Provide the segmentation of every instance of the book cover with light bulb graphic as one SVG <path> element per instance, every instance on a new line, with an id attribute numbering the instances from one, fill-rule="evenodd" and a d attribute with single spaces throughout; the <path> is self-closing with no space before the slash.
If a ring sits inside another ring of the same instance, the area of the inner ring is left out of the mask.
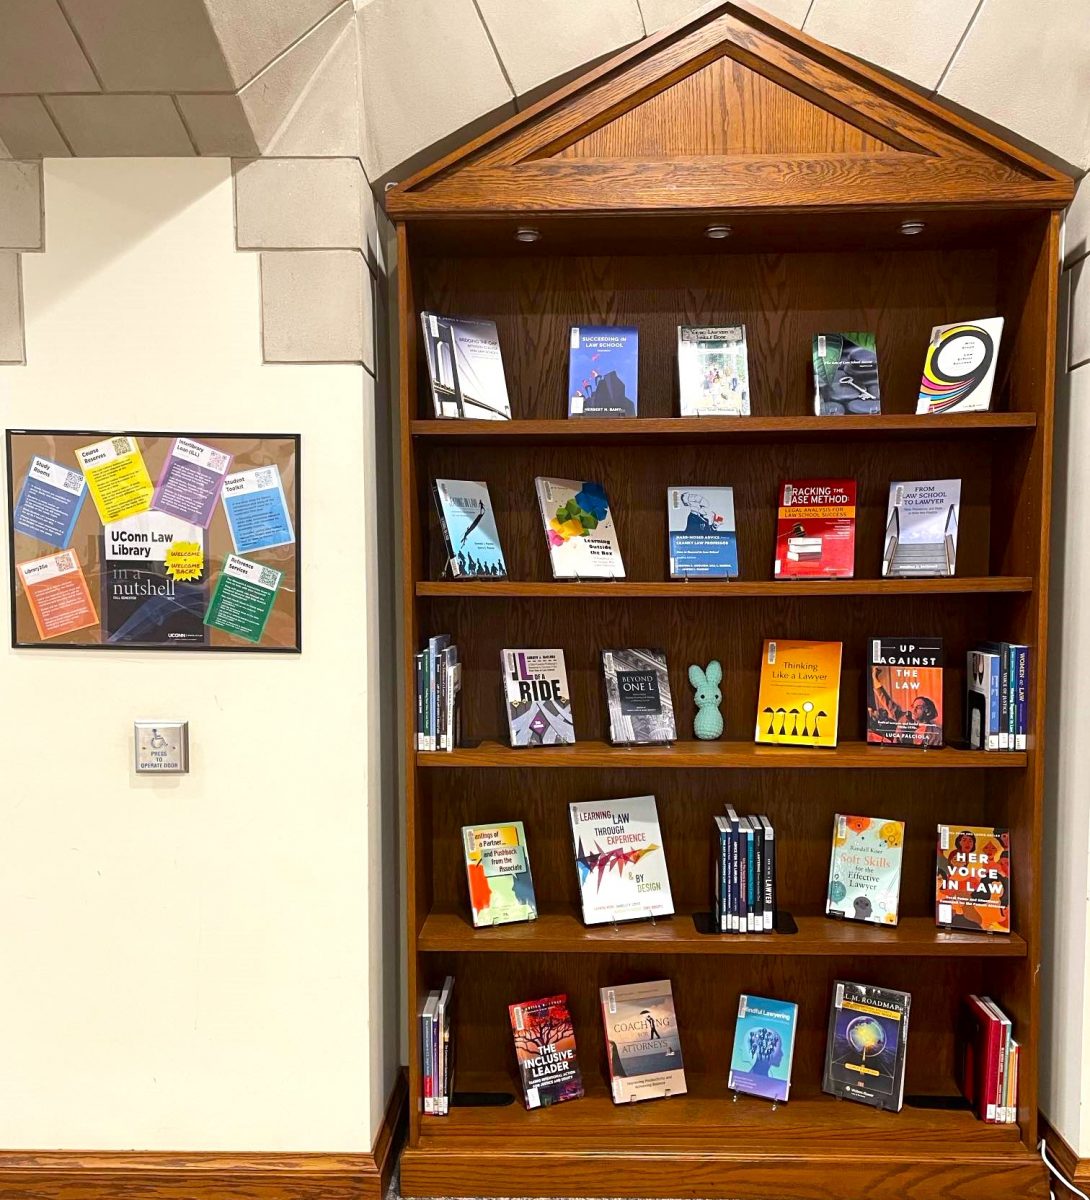
<path id="1" fill-rule="evenodd" d="M 755 742 L 808 747 L 836 747 L 837 740 L 842 643 L 775 639 L 764 641 L 762 658 L 755 735 Z"/>
<path id="2" fill-rule="evenodd" d="M 897 925 L 899 916 L 899 898 L 904 835 L 904 821 L 842 814 L 835 815 L 826 904 L 826 916 L 885 925 Z"/>
<path id="3" fill-rule="evenodd" d="M 903 1106 L 905 1059 L 907 1044 L 911 994 L 897 990 L 837 980 L 834 984 L 833 1000 L 830 1010 L 823 1089 L 828 1094 L 896 1112 Z"/>

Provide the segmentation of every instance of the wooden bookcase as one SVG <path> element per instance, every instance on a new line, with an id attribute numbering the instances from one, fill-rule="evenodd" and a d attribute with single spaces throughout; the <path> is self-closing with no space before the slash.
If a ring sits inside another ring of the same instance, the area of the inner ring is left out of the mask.
<path id="1" fill-rule="evenodd" d="M 729 3 L 643 43 L 390 191 L 386 205 L 398 228 L 407 783 L 408 997 L 412 1119 L 401 1175 L 404 1194 L 897 1198 L 1046 1197 L 1045 1174 L 1036 1156 L 1043 748 L 1054 351 L 1060 212 L 1073 194 L 1069 179 L 863 66 L 744 5 Z M 910 1103 L 896 1116 L 827 1097 L 820 1088 L 832 980 L 840 977 L 913 992 L 906 1092 L 935 1098 L 954 1094 L 955 1013 L 966 992 L 988 992 L 1012 1015 L 1024 1052 L 1017 1126 L 986 1126 L 965 1109 Z M 678 915 L 655 925 L 583 927 L 566 808 L 571 801 L 655 793 Z M 681 738 L 692 736 L 688 663 L 724 662 L 724 741 L 639 749 L 609 746 L 598 651 L 613 646 L 659 646 L 667 652 Z M 597 994 L 600 985 L 665 977 L 672 979 L 689 1086 L 688 1096 L 618 1108 L 609 1099 Z M 710 906 L 711 817 L 727 802 L 772 816 L 780 845 L 780 904 L 797 918 L 797 935 L 707 936 L 692 919 Z M 905 632 L 943 635 L 947 748 L 936 751 L 874 748 L 863 743 L 865 639 Z M 830 752 L 753 745 L 760 648 L 765 636 L 843 641 L 839 746 Z M 941 932 L 932 923 L 935 830 L 938 822 L 1010 825 L 1013 839 L 1013 935 L 1002 939 Z M 775 583 L 771 578 L 776 488 L 785 477 L 840 477 L 858 480 L 856 578 L 827 583 Z M 836 810 L 906 819 L 901 925 L 890 930 L 834 923 L 822 917 L 832 820 Z M 515 421 L 434 421 L 418 329 L 422 309 L 497 321 Z M 536 474 L 602 480 L 611 496 L 628 576 L 625 582 L 553 583 L 532 484 Z M 984 755 L 959 748 L 966 647 L 987 636 L 1032 643 L 1032 730 L 1028 752 Z M 964 481 L 956 579 L 903 581 L 878 578 L 890 480 L 947 477 Z M 992 413 L 941 418 L 914 415 L 924 350 L 933 324 L 996 315 L 1006 318 Z M 477 931 L 471 926 L 458 830 L 465 823 L 524 820 L 541 917 L 534 923 Z M 521 1105 L 506 1005 L 560 991 L 570 997 L 587 1098 L 530 1114 Z M 666 486 L 690 481 L 733 485 L 743 574 L 736 583 L 673 583 L 666 578 Z M 677 418 L 676 326 L 738 322 L 747 325 L 754 415 L 725 421 Z M 553 750 L 508 748 L 499 669 L 501 647 L 562 646 L 566 654 L 578 744 Z M 790 1102 L 776 1110 L 754 1099 L 732 1102 L 725 1081 L 740 991 L 797 1000 L 800 1014 Z M 568 329 L 580 322 L 640 327 L 639 417 L 634 420 L 566 420 Z M 438 579 L 430 484 L 438 476 L 488 481 L 510 572 L 508 581 L 459 583 Z M 809 342 L 814 331 L 875 330 L 879 343 L 882 417 L 812 417 Z M 450 754 L 414 752 L 413 653 L 437 632 L 452 633 L 464 663 L 464 745 Z M 456 1107 L 444 1118 L 422 1115 L 417 1015 L 428 990 L 455 975 L 457 1090 L 510 1093 L 508 1107 Z M 730 237 L 709 240 L 709 225 L 730 225 Z M 537 242 L 515 240 L 518 227 L 537 230 Z"/>

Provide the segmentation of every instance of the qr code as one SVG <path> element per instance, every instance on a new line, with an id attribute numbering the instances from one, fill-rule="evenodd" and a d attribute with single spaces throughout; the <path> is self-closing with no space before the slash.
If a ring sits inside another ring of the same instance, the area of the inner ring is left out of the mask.
<path id="1" fill-rule="evenodd" d="M 75 472 L 68 471 L 63 485 L 66 489 L 77 490 L 82 486 L 82 476 Z"/>
<path id="2" fill-rule="evenodd" d="M 277 571 L 267 568 L 262 568 L 258 580 L 261 585 L 274 590 L 278 585 L 280 575 Z"/>
<path id="3" fill-rule="evenodd" d="M 111 440 L 112 448 L 116 454 L 120 455 L 128 453 L 130 449 L 130 442 L 128 437 L 116 437 Z"/>
<path id="4" fill-rule="evenodd" d="M 275 485 L 275 473 L 270 467 L 256 470 L 255 475 L 257 484 L 261 489 Z"/>
<path id="5" fill-rule="evenodd" d="M 57 555 L 56 561 L 56 565 L 59 572 L 67 572 L 73 570 L 75 564 L 72 555 L 68 553 Z"/>
<path id="6" fill-rule="evenodd" d="M 226 471 L 229 460 L 228 456 L 219 452 L 212 451 L 209 460 L 210 469 L 221 474 Z"/>

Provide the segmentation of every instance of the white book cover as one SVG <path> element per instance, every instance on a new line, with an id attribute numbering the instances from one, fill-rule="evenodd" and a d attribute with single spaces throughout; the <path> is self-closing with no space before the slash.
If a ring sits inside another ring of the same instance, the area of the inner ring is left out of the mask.
<path id="1" fill-rule="evenodd" d="M 986 411 L 990 409 L 1000 341 L 1005 319 L 998 317 L 935 326 L 932 330 L 918 397 L 917 414 L 936 414 Z"/>
<path id="2" fill-rule="evenodd" d="M 625 578 L 625 572 L 609 500 L 601 483 L 538 477 L 535 485 L 555 579 Z"/>
<path id="3" fill-rule="evenodd" d="M 671 915 L 674 909 L 655 798 L 648 795 L 624 799 L 570 803 L 569 807 L 574 849 L 580 884 L 584 922 L 589 925 Z"/>
<path id="4" fill-rule="evenodd" d="M 681 416 L 748 416 L 750 412 L 748 361 L 745 326 L 738 325 L 719 327 L 678 326 L 678 363 L 680 410 Z"/>
<path id="5" fill-rule="evenodd" d="M 505 698 L 511 743 L 513 747 L 572 744 L 575 738 L 564 653 L 562 649 L 503 649 L 501 655 Z"/>
<path id="6" fill-rule="evenodd" d="M 960 508 L 961 479 L 891 482 L 883 556 L 882 575 L 893 577 L 930 577 L 953 576 L 955 572 Z"/>
<path id="7" fill-rule="evenodd" d="M 511 414 L 497 328 L 490 320 L 448 317 L 423 311 L 421 318 L 425 349 L 436 418 L 511 420 Z"/>

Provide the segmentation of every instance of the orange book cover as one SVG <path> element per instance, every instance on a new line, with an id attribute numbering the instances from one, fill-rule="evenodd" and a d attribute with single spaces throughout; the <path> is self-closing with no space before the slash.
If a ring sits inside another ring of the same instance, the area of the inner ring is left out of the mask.
<path id="1" fill-rule="evenodd" d="M 755 737 L 755 742 L 801 746 L 836 746 L 837 738 L 842 646 L 840 642 L 765 640 L 763 649 Z"/>
<path id="2" fill-rule="evenodd" d="M 941 927 L 959 930 L 1005 934 L 1010 932 L 1010 832 L 1007 828 L 939 825 L 936 876 L 936 923 Z"/>

